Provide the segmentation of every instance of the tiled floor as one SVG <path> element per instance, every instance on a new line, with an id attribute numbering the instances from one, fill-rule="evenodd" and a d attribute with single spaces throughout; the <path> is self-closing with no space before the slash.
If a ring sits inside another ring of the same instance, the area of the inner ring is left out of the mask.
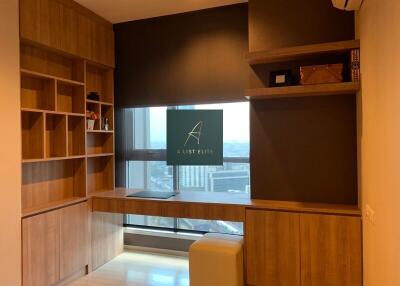
<path id="1" fill-rule="evenodd" d="M 90 274 L 74 282 L 70 286 L 132 286 L 189 286 L 188 259 L 184 257 L 179 257 L 156 254 L 140 252 L 125 251 L 125 252 L 111 261 Z"/>

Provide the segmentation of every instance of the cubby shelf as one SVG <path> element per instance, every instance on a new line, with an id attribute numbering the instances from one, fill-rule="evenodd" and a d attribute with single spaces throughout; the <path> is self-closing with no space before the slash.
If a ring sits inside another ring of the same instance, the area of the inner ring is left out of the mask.
<path id="1" fill-rule="evenodd" d="M 62 83 L 74 86 L 82 86 L 86 85 L 82 82 L 64 78 L 53 76 L 51 75 L 25 69 L 20 69 L 21 75 L 27 75 L 33 77 L 44 79 L 47 79 L 56 80 Z"/>
<path id="2" fill-rule="evenodd" d="M 66 160 L 81 159 L 86 157 L 86 155 L 79 155 L 81 156 L 76 156 L 58 157 L 49 158 L 33 159 L 26 159 L 22 160 L 22 163 L 26 164 L 30 163 L 41 162 L 55 161 L 62 160 Z"/>
<path id="3" fill-rule="evenodd" d="M 32 112 L 36 112 L 52 114 L 65 115 L 74 116 L 85 117 L 85 114 L 79 113 L 62 112 L 58 111 L 46 110 L 41 109 L 27 108 L 21 108 L 21 111 Z"/>
<path id="4" fill-rule="evenodd" d="M 358 92 L 360 87 L 359 83 L 347 82 L 341 83 L 326 84 L 310 85 L 288 86 L 282 87 L 258 88 L 246 89 L 245 94 L 246 98 L 250 100 L 282 98 L 294 97 L 317 96 L 337 95 L 348 94 L 354 94 Z"/>
<path id="5" fill-rule="evenodd" d="M 360 44 L 359 40 L 349 40 L 347 41 L 343 41 L 324 43 L 308 45 L 288 47 L 264 51 L 251 52 L 247 53 L 246 58 L 247 62 L 251 65 L 273 63 L 278 62 L 282 62 L 305 59 L 311 56 L 333 53 L 340 53 L 359 48 Z"/>
<path id="6" fill-rule="evenodd" d="M 20 51 L 21 55 L 21 118 L 22 140 L 22 185 L 21 189 L 22 217 L 27 217 L 82 202 L 87 200 L 87 193 L 96 192 L 100 190 L 114 190 L 114 183 L 113 86 L 113 69 L 88 62 L 84 59 L 74 58 L 22 42 Z M 96 121 L 95 130 L 87 130 L 86 113 L 87 109 L 94 111 L 104 118 L 108 118 L 110 130 L 101 130 L 101 118 Z M 100 96 L 100 101 L 87 100 L 86 95 L 91 92 L 97 92 Z"/>
<path id="7" fill-rule="evenodd" d="M 114 165 L 113 156 L 102 156 L 100 157 L 88 157 L 87 162 L 87 193 L 88 195 L 93 193 L 98 192 L 109 190 L 114 190 Z"/>

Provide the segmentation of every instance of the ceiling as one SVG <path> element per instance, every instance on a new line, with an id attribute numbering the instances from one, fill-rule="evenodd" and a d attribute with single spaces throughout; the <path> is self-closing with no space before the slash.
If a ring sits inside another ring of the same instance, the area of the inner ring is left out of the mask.
<path id="1" fill-rule="evenodd" d="M 160 16 L 174 14 L 191 11 L 227 5 L 247 2 L 247 0 L 74 0 L 77 2 L 91 10 L 109 21 L 113 23 L 117 23 L 140 19 L 150 18 Z"/>

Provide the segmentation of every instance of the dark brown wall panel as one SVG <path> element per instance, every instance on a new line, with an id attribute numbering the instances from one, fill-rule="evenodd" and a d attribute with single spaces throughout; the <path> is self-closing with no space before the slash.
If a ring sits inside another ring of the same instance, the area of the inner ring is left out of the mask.
<path id="1" fill-rule="evenodd" d="M 357 200 L 356 143 L 356 130 L 355 99 L 354 95 L 344 95 L 312 98 L 291 98 L 260 101 L 251 103 L 251 183 L 252 197 L 277 200 L 336 203 L 349 203 L 356 204 Z"/>
<path id="2" fill-rule="evenodd" d="M 253 198 L 264 199 L 353 204 L 357 204 L 356 106 L 354 94 L 344 96 L 280 99 L 250 102 L 251 146 L 251 194 Z M 291 46 L 354 39 L 354 14 L 333 8 L 330 0 L 309 0 L 305 1 L 291 0 L 249 0 L 249 43 L 250 51 L 256 51 Z M 301 63 L 284 63 L 262 68 L 258 67 L 250 71 L 249 87 L 262 87 L 268 84 L 269 71 L 290 68 Z M 335 59 L 324 57 L 317 58 L 315 63 L 333 63 Z"/>
<path id="3" fill-rule="evenodd" d="M 249 45 L 250 51 L 255 51 L 276 48 L 325 42 L 345 40 L 354 38 L 354 13 L 340 10 L 333 8 L 331 0 L 308 0 L 304 1 L 294 0 L 249 0 Z"/>
<path id="4" fill-rule="evenodd" d="M 248 49 L 248 13 L 247 3 L 192 12 L 118 24 L 114 26 L 116 43 L 116 106 L 142 106 L 186 103 L 215 102 L 229 100 L 243 100 L 243 94 L 247 79 L 247 65 L 244 60 L 244 54 Z"/>

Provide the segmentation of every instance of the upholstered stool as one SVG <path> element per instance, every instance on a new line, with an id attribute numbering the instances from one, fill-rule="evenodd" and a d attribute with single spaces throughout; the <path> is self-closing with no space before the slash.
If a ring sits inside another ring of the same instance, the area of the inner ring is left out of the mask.
<path id="1" fill-rule="evenodd" d="M 243 286 L 243 239 L 241 236 L 220 234 L 210 234 L 205 235 L 203 238 L 193 243 L 189 250 L 189 260 L 190 286 Z"/>

